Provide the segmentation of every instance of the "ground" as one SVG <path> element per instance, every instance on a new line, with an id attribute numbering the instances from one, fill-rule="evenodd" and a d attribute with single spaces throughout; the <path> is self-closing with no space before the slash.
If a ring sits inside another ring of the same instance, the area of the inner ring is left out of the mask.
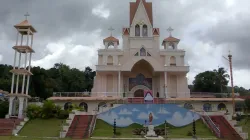
<path id="1" fill-rule="evenodd" d="M 113 127 L 110 125 L 101 120 L 97 120 L 96 126 L 95 130 L 93 134 L 93 137 L 112 137 L 113 135 Z M 169 128 L 170 133 L 169 136 L 171 138 L 191 138 L 191 136 L 187 136 L 188 131 L 192 132 L 192 124 L 182 127 L 173 127 L 173 126 Z M 198 137 L 203 138 L 215 138 L 215 137 L 211 132 L 203 123 L 200 119 L 196 123 L 196 132 Z M 129 137 L 134 137 L 132 138 L 139 137 L 139 136 L 134 135 L 133 136 L 132 131 L 137 128 L 142 128 L 142 126 L 138 124 L 133 124 L 128 127 L 124 128 L 117 128 L 117 132 L 121 133 L 120 134 L 118 137 L 128 138 Z M 162 125 L 158 127 L 160 128 L 164 128 L 164 125 Z"/>

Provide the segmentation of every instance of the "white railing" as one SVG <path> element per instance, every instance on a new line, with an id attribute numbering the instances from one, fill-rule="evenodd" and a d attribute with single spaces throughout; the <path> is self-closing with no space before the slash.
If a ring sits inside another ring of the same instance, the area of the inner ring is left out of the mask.
<path id="1" fill-rule="evenodd" d="M 207 113 L 203 110 L 203 116 L 205 120 L 205 122 L 207 122 L 209 126 L 210 124 L 210 128 L 211 126 L 212 128 L 215 132 L 218 137 L 220 138 L 220 131 L 219 127 L 216 126 Z"/>

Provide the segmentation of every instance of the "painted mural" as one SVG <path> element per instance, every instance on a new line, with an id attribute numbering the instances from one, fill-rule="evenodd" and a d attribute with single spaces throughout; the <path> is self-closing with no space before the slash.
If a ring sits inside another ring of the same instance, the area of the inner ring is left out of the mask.
<path id="1" fill-rule="evenodd" d="M 199 114 L 190 111 L 186 109 L 175 104 L 129 104 L 125 105 L 122 105 L 112 109 L 106 112 L 104 112 L 98 115 L 98 118 L 106 122 L 111 125 L 113 125 L 114 119 L 116 119 L 116 125 L 119 127 L 126 127 L 134 123 L 144 125 L 145 121 L 149 122 L 149 117 L 151 113 L 153 120 L 151 120 L 152 125 L 157 126 L 162 124 L 166 121 L 170 124 L 176 127 L 181 127 L 189 124 L 193 122 L 193 120 L 197 120 L 200 118 Z"/>
<path id="2" fill-rule="evenodd" d="M 134 87 L 138 85 L 143 85 L 149 88 L 150 89 L 152 89 L 152 78 L 144 78 L 146 77 L 142 74 L 139 74 L 135 77 L 137 78 L 129 78 L 129 90 L 130 90 Z"/>

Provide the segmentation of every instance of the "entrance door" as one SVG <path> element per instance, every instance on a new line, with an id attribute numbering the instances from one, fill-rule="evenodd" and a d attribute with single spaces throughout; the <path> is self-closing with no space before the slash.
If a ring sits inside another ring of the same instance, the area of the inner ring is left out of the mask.
<path id="1" fill-rule="evenodd" d="M 134 97 L 144 97 L 144 90 L 140 89 L 136 90 L 134 93 Z"/>

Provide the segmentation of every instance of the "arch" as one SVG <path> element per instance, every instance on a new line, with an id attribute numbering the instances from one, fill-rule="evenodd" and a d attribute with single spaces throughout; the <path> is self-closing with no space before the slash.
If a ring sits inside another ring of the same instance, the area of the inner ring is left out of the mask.
<path id="1" fill-rule="evenodd" d="M 143 61 L 147 61 L 147 63 L 149 63 L 155 71 L 162 71 L 162 70 L 164 67 L 164 65 L 162 65 L 155 59 L 151 57 L 149 57 L 145 60 L 144 58 L 140 57 L 135 57 L 134 56 L 133 61 L 129 60 L 124 64 L 122 65 L 122 69 L 125 71 L 132 71 L 133 67 L 139 62 Z"/>
<path id="2" fill-rule="evenodd" d="M 152 65 L 147 61 L 144 59 L 142 59 L 140 60 L 134 64 L 131 70 L 131 71 L 135 71 L 137 68 L 140 69 L 144 69 L 150 73 L 153 73 L 154 69 Z"/>
<path id="3" fill-rule="evenodd" d="M 100 108 L 104 108 L 107 107 L 107 106 L 106 102 L 100 102 L 98 105 L 98 110 L 99 112 Z"/>
<path id="4" fill-rule="evenodd" d="M 206 112 L 208 112 L 212 111 L 212 105 L 209 103 L 205 103 L 203 106 L 203 110 Z"/>
<path id="5" fill-rule="evenodd" d="M 175 56 L 171 56 L 170 59 L 170 66 L 176 66 L 176 57 Z"/>
<path id="6" fill-rule="evenodd" d="M 143 35 L 144 37 L 148 36 L 148 29 L 146 24 L 144 24 L 143 27 Z"/>
<path id="7" fill-rule="evenodd" d="M 143 89 L 139 89 L 134 92 L 134 97 L 144 97 L 144 90 Z"/>
<path id="8" fill-rule="evenodd" d="M 222 110 L 226 110 L 226 105 L 223 103 L 219 103 L 221 104 L 218 104 L 217 108 L 219 111 Z"/>
<path id="9" fill-rule="evenodd" d="M 12 110 L 11 115 L 14 116 L 18 116 L 19 110 L 19 103 L 20 105 L 19 98 L 17 97 L 15 97 L 12 102 Z"/>
<path id="10" fill-rule="evenodd" d="M 146 56 L 146 50 L 143 46 L 140 50 L 140 56 Z"/>
<path id="11" fill-rule="evenodd" d="M 113 65 L 113 56 L 109 55 L 107 58 L 107 65 Z"/>
<path id="12" fill-rule="evenodd" d="M 87 103 L 83 102 L 82 101 L 79 105 L 79 107 L 83 108 L 85 112 L 88 112 L 88 107 Z"/>
<path id="13" fill-rule="evenodd" d="M 135 36 L 140 36 L 140 26 L 137 24 L 135 27 Z"/>
<path id="14" fill-rule="evenodd" d="M 185 109 L 192 110 L 193 108 L 192 104 L 188 103 L 185 103 L 184 106 Z"/>
<path id="15" fill-rule="evenodd" d="M 144 90 L 142 91 L 147 90 L 151 90 L 149 88 L 143 85 L 138 85 L 134 87 L 130 90 L 130 93 L 134 95 L 137 90 L 139 93 L 140 91 L 138 90 Z M 143 96 L 141 97 L 144 97 L 144 93 Z M 135 97 L 136 96 L 134 96 L 134 97 Z"/>
<path id="16" fill-rule="evenodd" d="M 114 42 L 108 42 L 108 49 L 110 46 L 114 47 Z"/>
<path id="17" fill-rule="evenodd" d="M 169 49 L 175 49 L 175 44 L 172 42 L 170 42 L 168 48 Z"/>
<path id="18" fill-rule="evenodd" d="M 64 105 L 64 110 L 69 110 L 73 108 L 73 106 L 71 102 L 66 102 Z"/>

